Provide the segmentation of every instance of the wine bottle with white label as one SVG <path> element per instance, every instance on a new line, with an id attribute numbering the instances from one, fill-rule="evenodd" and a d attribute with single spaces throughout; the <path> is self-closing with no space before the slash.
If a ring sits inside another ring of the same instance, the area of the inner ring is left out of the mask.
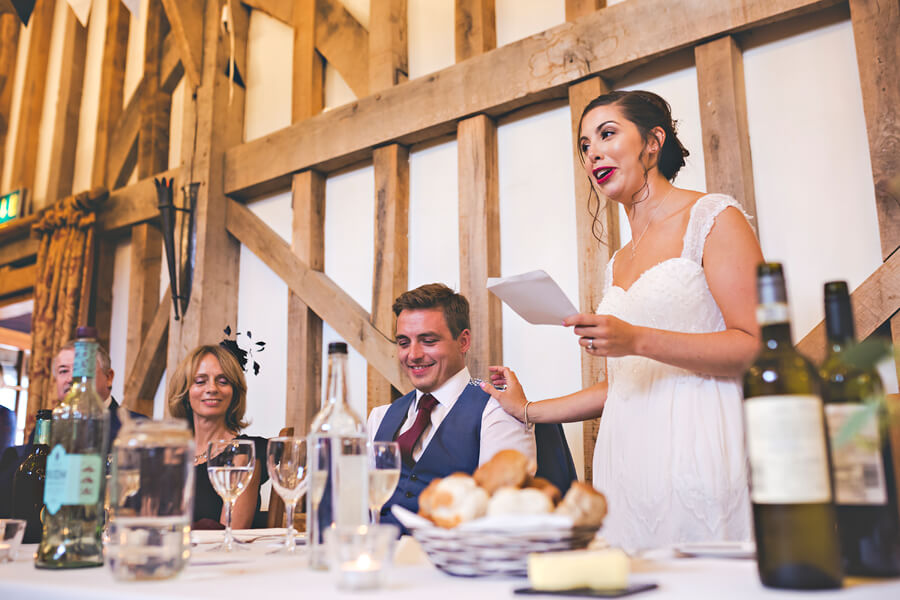
<path id="1" fill-rule="evenodd" d="M 764 263 L 758 266 L 758 304 L 757 315 L 762 335 L 762 350 L 743 378 L 746 441 L 751 470 L 751 491 L 759 573 L 762 583 L 767 587 L 796 589 L 820 589 L 837 588 L 842 585 L 842 568 L 820 383 L 816 368 L 792 347 L 789 313 L 782 267 L 777 263 Z"/>
<path id="2" fill-rule="evenodd" d="M 97 333 L 93 327 L 78 327 L 74 350 L 73 379 L 71 388 L 59 405 L 53 410 L 50 440 L 50 452 L 47 459 L 44 493 L 43 535 L 35 557 L 36 567 L 54 569 L 103 566 L 102 530 L 104 523 L 105 462 L 109 424 L 109 413 L 95 390 L 94 379 L 96 369 Z"/>
<path id="3" fill-rule="evenodd" d="M 846 359 L 846 352 L 855 344 L 855 333 L 847 282 L 836 281 L 825 284 L 825 315 L 828 353 L 820 371 L 823 382 L 823 395 L 833 463 L 833 475 L 844 567 L 848 574 L 872 576 L 900 576 L 900 514 L 890 438 L 882 383 L 876 370 L 850 364 Z"/>

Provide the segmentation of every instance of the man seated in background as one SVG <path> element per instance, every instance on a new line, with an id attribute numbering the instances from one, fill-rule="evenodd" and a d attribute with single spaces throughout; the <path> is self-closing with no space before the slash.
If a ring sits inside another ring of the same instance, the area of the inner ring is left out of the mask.
<path id="1" fill-rule="evenodd" d="M 119 405 L 111 395 L 111 387 L 115 374 L 111 366 L 111 360 L 108 352 L 103 346 L 98 344 L 97 348 L 95 377 L 94 382 L 97 393 L 110 413 L 110 424 L 106 446 L 110 448 L 122 425 Z M 15 472 L 24 459 L 32 452 L 35 432 L 32 428 L 25 445 L 9 447 L 0 457 L 0 517 L 9 517 L 12 506 L 12 485 Z M 72 385 L 75 341 L 68 341 L 59 351 L 53 359 L 51 365 L 51 372 L 54 378 L 56 394 L 51 408 L 58 406 L 62 401 Z M 146 418 L 142 414 L 128 410 L 125 419 Z"/>
<path id="2" fill-rule="evenodd" d="M 120 406 L 111 394 L 111 387 L 114 379 L 115 373 L 111 366 L 111 359 L 109 353 L 102 345 L 98 344 L 96 356 L 95 388 L 98 395 L 104 403 L 110 414 L 110 424 L 108 442 L 110 448 L 122 424 L 120 416 Z M 60 403 L 71 388 L 73 377 L 73 367 L 75 355 L 75 342 L 73 340 L 64 344 L 52 361 L 51 370 L 54 377 L 57 396 L 53 408 Z M 127 410 L 126 420 L 130 418 L 146 418 L 145 416 L 131 410 Z M 33 430 L 28 443 L 33 441 Z"/>
<path id="3" fill-rule="evenodd" d="M 398 441 L 403 461 L 400 481 L 392 497 L 381 509 L 382 522 L 398 523 L 389 510 L 393 504 L 399 504 L 414 512 L 418 511 L 419 495 L 432 480 L 458 472 L 472 473 L 502 449 L 516 449 L 533 460 L 537 457 L 534 435 L 520 422 L 506 413 L 497 402 L 472 382 L 465 358 L 471 344 L 469 305 L 466 298 L 442 284 L 428 284 L 404 293 L 395 300 L 392 310 L 396 316 L 396 339 L 399 361 L 416 389 L 389 405 L 376 407 L 369 415 L 367 429 L 370 439 L 377 441 Z"/>

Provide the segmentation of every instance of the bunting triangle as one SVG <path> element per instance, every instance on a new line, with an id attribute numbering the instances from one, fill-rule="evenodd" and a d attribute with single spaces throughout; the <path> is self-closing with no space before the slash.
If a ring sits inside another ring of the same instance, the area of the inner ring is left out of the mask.
<path id="1" fill-rule="evenodd" d="M 141 0 L 122 0 L 122 1 L 135 18 L 139 20 L 140 18 L 140 14 Z"/>
<path id="2" fill-rule="evenodd" d="M 70 6 L 82 26 L 86 28 L 88 24 L 88 20 L 91 9 L 92 0 L 66 0 Z"/>
<path id="3" fill-rule="evenodd" d="M 27 26 L 37 0 L 0 0 L 0 13 L 8 12 L 16 14 L 24 25 Z"/>

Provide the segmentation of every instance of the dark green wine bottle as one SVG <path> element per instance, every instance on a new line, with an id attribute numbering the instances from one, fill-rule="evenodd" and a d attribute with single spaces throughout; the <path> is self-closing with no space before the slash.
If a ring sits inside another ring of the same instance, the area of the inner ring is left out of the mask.
<path id="1" fill-rule="evenodd" d="M 27 521 L 23 541 L 27 543 L 35 543 L 40 542 L 42 529 L 41 512 L 44 505 L 43 499 L 47 456 L 49 452 L 50 430 L 52 415 L 52 410 L 38 410 L 35 429 L 34 448 L 18 468 L 14 476 L 13 487 L 13 517 Z"/>
<path id="2" fill-rule="evenodd" d="M 787 298 L 782 267 L 777 263 L 763 263 L 758 268 L 758 304 L 757 315 L 762 334 L 762 349 L 743 379 L 746 439 L 751 469 L 751 492 L 759 574 L 762 582 L 766 587 L 797 589 L 820 589 L 837 588 L 842 585 L 842 568 L 820 383 L 816 368 L 795 350 L 792 344 Z"/>
<path id="3" fill-rule="evenodd" d="M 828 353 L 820 371 L 823 382 L 823 394 L 833 462 L 833 475 L 844 567 L 848 574 L 871 576 L 900 576 L 900 512 L 884 394 L 880 377 L 875 369 L 855 366 L 846 362 L 846 352 L 856 341 L 849 294 L 846 281 L 825 283 L 825 310 Z"/>

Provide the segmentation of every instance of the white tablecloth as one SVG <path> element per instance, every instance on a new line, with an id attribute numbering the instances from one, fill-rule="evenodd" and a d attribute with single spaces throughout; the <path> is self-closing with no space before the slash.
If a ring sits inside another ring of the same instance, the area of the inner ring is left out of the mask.
<path id="1" fill-rule="evenodd" d="M 426 563 L 394 566 L 388 575 L 386 588 L 376 592 L 340 592 L 335 585 L 335 574 L 307 570 L 303 557 L 284 557 L 266 554 L 272 543 L 259 541 L 250 552 L 233 555 L 196 551 L 188 568 L 178 578 L 156 582 L 116 582 L 107 567 L 100 568 L 53 571 L 35 569 L 30 557 L 35 546 L 23 546 L 17 561 L 0 565 L 0 600 L 116 599 L 183 598 L 187 599 L 250 600 L 297 598 L 319 599 L 341 597 L 363 600 L 470 600 L 477 598 L 527 598 L 513 595 L 513 589 L 528 586 L 525 579 L 471 579 L 448 576 Z M 673 558 L 660 552 L 655 559 L 635 560 L 631 582 L 656 582 L 660 589 L 639 594 L 634 598 L 661 599 L 713 599 L 736 600 L 747 598 L 813 598 L 817 600 L 900 599 L 900 579 L 867 581 L 848 579 L 844 590 L 810 593 L 803 593 L 766 589 L 760 585 L 754 560 Z"/>

